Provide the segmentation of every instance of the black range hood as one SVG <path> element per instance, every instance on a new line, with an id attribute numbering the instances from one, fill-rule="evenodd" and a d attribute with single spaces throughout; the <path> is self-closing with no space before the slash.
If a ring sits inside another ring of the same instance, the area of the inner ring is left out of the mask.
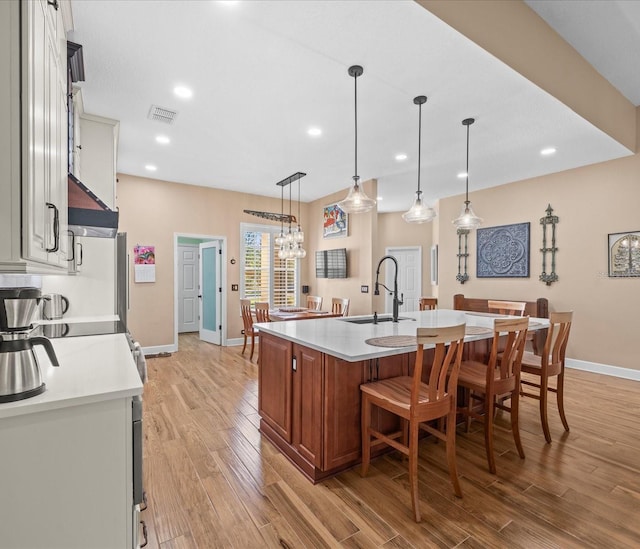
<path id="1" fill-rule="evenodd" d="M 118 230 L 118 223 L 119 213 L 112 210 L 72 174 L 68 174 L 68 228 L 76 236 L 108 238 L 115 238 Z"/>

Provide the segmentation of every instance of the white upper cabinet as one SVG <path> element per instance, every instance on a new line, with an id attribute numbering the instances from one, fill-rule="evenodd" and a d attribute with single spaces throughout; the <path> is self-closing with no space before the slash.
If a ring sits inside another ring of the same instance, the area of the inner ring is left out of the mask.
<path id="1" fill-rule="evenodd" d="M 0 75 L 0 151 L 0 192 L 3 198 L 0 202 L 0 229 L 4 235 L 0 242 L 0 272 L 46 272 L 67 270 L 67 251 L 69 244 L 67 229 L 67 68 L 66 37 L 60 1 L 35 0 L 26 2 L 12 1 L 0 3 Z"/>

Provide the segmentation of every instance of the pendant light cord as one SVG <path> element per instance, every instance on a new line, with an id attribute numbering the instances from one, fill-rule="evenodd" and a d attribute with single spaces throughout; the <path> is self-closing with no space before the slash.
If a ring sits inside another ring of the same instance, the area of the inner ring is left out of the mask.
<path id="1" fill-rule="evenodd" d="M 283 191 L 283 187 L 281 187 L 281 233 L 279 234 L 283 235 L 284 223 L 284 210 Z"/>
<path id="2" fill-rule="evenodd" d="M 469 169 L 469 128 L 470 124 L 467 124 L 467 128 L 466 151 L 466 198 L 465 203 L 468 207 L 469 204 L 468 193 Z"/>
<path id="3" fill-rule="evenodd" d="M 355 172 L 354 179 L 357 186 L 359 180 L 357 163 L 358 141 L 358 135 L 357 112 L 357 74 L 354 77 L 354 102 L 355 124 L 355 152 L 354 156 L 355 160 Z"/>
<path id="4" fill-rule="evenodd" d="M 422 102 L 419 105 L 419 138 L 418 161 L 418 186 L 417 195 L 419 199 L 421 192 L 420 178 L 421 168 L 421 120 L 422 116 L 421 114 L 422 106 Z"/>
<path id="5" fill-rule="evenodd" d="M 298 223 L 298 227 L 300 227 L 300 181 L 298 178 L 298 217 L 297 221 Z"/>

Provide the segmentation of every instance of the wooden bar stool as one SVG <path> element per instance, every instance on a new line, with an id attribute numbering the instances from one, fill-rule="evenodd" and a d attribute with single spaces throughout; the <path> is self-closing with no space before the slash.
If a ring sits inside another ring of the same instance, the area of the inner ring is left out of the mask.
<path id="1" fill-rule="evenodd" d="M 540 418 L 546 442 L 552 443 L 548 422 L 547 411 L 547 402 L 548 392 L 556 393 L 558 410 L 565 431 L 570 431 L 569 426 L 565 415 L 563 398 L 565 353 L 572 321 L 573 312 L 550 312 L 550 322 L 543 350 L 540 356 L 530 352 L 525 351 L 522 360 L 522 372 L 538 377 L 538 383 L 525 379 L 521 379 L 521 395 L 538 399 L 540 403 Z M 557 376 L 556 388 L 549 387 L 549 378 Z M 522 386 L 527 386 L 537 388 L 537 393 L 523 391 Z"/>
<path id="2" fill-rule="evenodd" d="M 526 303 L 524 302 L 505 301 L 495 300 L 488 300 L 487 304 L 489 312 L 494 313 L 515 316 L 523 316 L 525 311 Z"/>
<path id="3" fill-rule="evenodd" d="M 494 410 L 499 409 L 510 412 L 512 433 L 520 458 L 525 457 L 520 438 L 518 420 L 521 364 L 528 326 L 529 318 L 525 317 L 521 319 L 494 319 L 494 334 L 488 364 L 471 360 L 461 362 L 458 384 L 466 389 L 467 406 L 457 410 L 467 417 L 467 431 L 471 419 L 483 420 L 484 424 L 485 444 L 488 464 L 490 472 L 495 474 L 496 468 L 493 447 L 493 430 Z M 473 400 L 483 402 L 483 413 L 478 413 L 473 406 Z M 506 334 L 506 343 L 499 349 L 500 338 Z M 510 398 L 510 406 L 505 406 L 504 401 Z"/>
<path id="4" fill-rule="evenodd" d="M 437 304 L 438 300 L 434 297 L 419 297 L 419 311 L 428 310 L 433 310 L 437 308 Z"/>
<path id="5" fill-rule="evenodd" d="M 417 328 L 417 351 L 413 375 L 390 378 L 361 385 L 362 476 L 367 476 L 372 446 L 385 443 L 409 457 L 409 475 L 413 514 L 416 522 L 420 522 L 418 478 L 418 436 L 420 428 L 445 442 L 449 472 L 456 496 L 462 497 L 456 467 L 455 452 L 456 403 L 458 371 L 461 362 L 465 330 L 465 324 L 443 328 Z M 376 406 L 399 416 L 403 421 L 403 429 L 395 433 L 383 434 L 372 424 L 371 406 Z M 435 344 L 435 353 L 428 384 L 421 382 L 424 344 Z M 437 429 L 423 422 L 445 418 L 444 430 Z"/>
<path id="6" fill-rule="evenodd" d="M 255 302 L 255 311 L 256 323 L 271 322 L 270 316 L 269 315 L 269 311 L 270 307 L 268 302 Z"/>

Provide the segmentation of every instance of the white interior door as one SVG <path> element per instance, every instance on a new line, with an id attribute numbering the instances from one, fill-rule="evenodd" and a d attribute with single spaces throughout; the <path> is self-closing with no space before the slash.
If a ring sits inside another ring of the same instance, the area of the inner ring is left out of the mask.
<path id="1" fill-rule="evenodd" d="M 222 303 L 221 292 L 222 288 L 221 273 L 221 263 L 220 242 L 216 240 L 199 244 L 200 259 L 199 263 L 200 307 L 200 318 L 199 331 L 201 340 L 220 345 L 221 341 L 222 321 Z"/>
<path id="2" fill-rule="evenodd" d="M 403 295 L 404 304 L 399 307 L 399 312 L 407 312 L 419 310 L 419 298 L 421 294 L 422 268 L 421 247 L 408 247 L 386 248 L 386 254 L 395 257 L 398 263 L 398 296 Z M 385 276 L 385 285 L 393 291 L 394 272 L 395 267 L 392 261 L 386 261 Z M 386 292 L 385 305 L 385 313 L 391 313 L 393 309 L 393 296 L 391 292 Z"/>
<path id="3" fill-rule="evenodd" d="M 186 245 L 182 244 L 178 246 L 178 333 L 199 331 L 199 314 L 199 247 L 196 245 Z"/>

